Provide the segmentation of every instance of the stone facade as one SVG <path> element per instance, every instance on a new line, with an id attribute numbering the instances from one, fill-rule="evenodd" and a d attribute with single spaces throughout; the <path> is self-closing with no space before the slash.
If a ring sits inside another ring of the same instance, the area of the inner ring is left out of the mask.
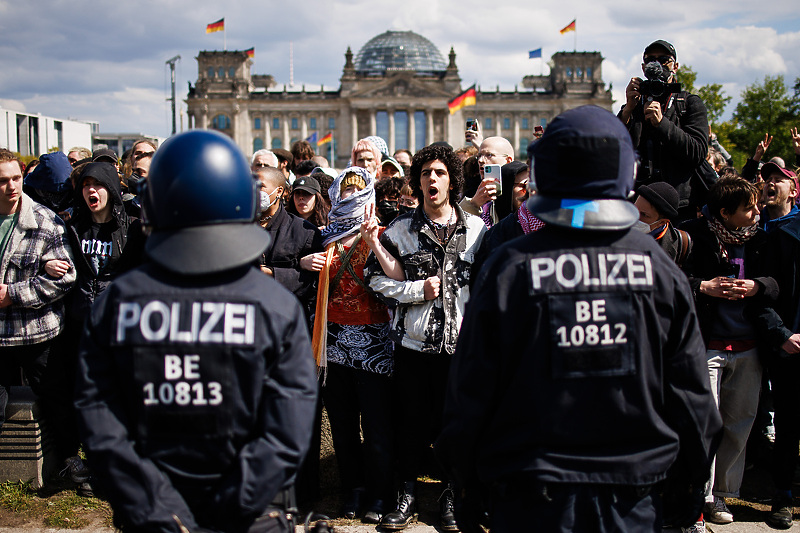
<path id="1" fill-rule="evenodd" d="M 272 76 L 250 74 L 252 62 L 244 51 L 201 51 L 198 56 L 198 78 L 194 87 L 190 86 L 187 102 L 190 128 L 213 128 L 230 135 L 247 155 L 261 148 L 289 148 L 294 141 L 308 138 L 316 132 L 318 140 L 332 131 L 334 142 L 317 147 L 317 152 L 329 159 L 334 166 L 341 167 L 347 163 L 351 147 L 359 138 L 378 134 L 386 140 L 390 151 L 408 147 L 413 152 L 434 141 L 445 140 L 455 147 L 463 145 L 465 119 L 478 118 L 485 135 L 502 135 L 512 142 L 518 158 L 523 158 L 534 127 L 543 125 L 563 111 L 583 104 L 593 104 L 611 110 L 612 98 L 602 79 L 602 55 L 598 52 L 559 52 L 552 56 L 549 76 L 524 76 L 521 85 L 510 92 L 477 87 L 477 104 L 450 114 L 446 103 L 463 92 L 456 64 L 456 53 L 451 49 L 446 64 L 430 41 L 412 32 L 390 32 L 375 37 L 363 47 L 354 61 L 351 49 L 347 49 L 339 87 L 305 91 L 305 87 L 278 86 Z M 418 49 L 414 57 L 407 51 L 414 47 Z M 420 61 L 420 53 L 431 56 Z"/>

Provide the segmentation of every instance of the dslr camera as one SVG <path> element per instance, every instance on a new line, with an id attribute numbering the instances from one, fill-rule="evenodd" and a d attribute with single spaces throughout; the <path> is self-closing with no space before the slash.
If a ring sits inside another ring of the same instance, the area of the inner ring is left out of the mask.
<path id="1" fill-rule="evenodd" d="M 644 74 L 646 79 L 639 84 L 639 93 L 643 96 L 657 99 L 666 94 L 681 92 L 681 83 L 668 83 L 670 72 L 666 69 L 657 61 L 652 61 L 644 66 Z"/>

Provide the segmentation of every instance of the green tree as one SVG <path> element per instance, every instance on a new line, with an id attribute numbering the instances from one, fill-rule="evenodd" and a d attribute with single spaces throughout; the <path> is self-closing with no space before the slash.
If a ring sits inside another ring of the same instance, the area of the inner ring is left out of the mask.
<path id="1" fill-rule="evenodd" d="M 677 80 L 682 86 L 682 90 L 699 95 L 705 104 L 708 112 L 708 119 L 710 124 L 717 125 L 723 113 L 725 108 L 732 98 L 724 94 L 721 84 L 708 84 L 696 88 L 695 85 L 697 77 L 697 73 L 688 65 L 681 65 L 676 74 Z"/>
<path id="2" fill-rule="evenodd" d="M 714 83 L 701 86 L 697 93 L 706 105 L 709 122 L 713 128 L 718 125 L 727 104 L 731 101 L 732 97 L 725 95 L 721 84 Z"/>
<path id="3" fill-rule="evenodd" d="M 688 65 L 680 65 L 676 74 L 677 81 L 682 84 L 682 90 L 686 91 L 692 94 L 697 94 L 694 85 L 698 74 Z"/>
<path id="4" fill-rule="evenodd" d="M 729 138 L 737 149 L 752 156 L 758 143 L 763 140 L 765 134 L 773 135 L 773 140 L 765 156 L 765 160 L 778 155 L 788 161 L 793 161 L 794 153 L 789 129 L 796 126 L 798 105 L 800 98 L 797 93 L 790 95 L 782 75 L 773 76 L 766 75 L 762 84 L 756 83 L 747 87 L 741 94 L 742 99 L 737 105 L 733 118 L 735 129 L 729 133 Z"/>

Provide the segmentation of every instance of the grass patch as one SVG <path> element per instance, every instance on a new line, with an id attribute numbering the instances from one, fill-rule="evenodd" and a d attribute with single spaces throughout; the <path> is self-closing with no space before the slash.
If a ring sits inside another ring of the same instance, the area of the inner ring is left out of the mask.
<path id="1" fill-rule="evenodd" d="M 30 483 L 14 482 L 0 483 L 0 524 L 19 528 L 23 528 L 37 525 L 56 529 L 79 529 L 95 524 L 111 527 L 112 521 L 112 513 L 109 505 L 101 499 L 78 496 L 74 490 L 64 489 L 52 491 L 36 491 L 31 488 Z"/>
<path id="2" fill-rule="evenodd" d="M 5 482 L 0 485 L 0 504 L 3 508 L 15 513 L 23 513 L 31 509 L 33 505 L 35 497 L 35 492 L 30 488 L 30 483 L 14 482 Z"/>
<path id="3" fill-rule="evenodd" d="M 79 496 L 71 491 L 64 491 L 58 499 L 54 498 L 47 502 L 47 508 L 43 521 L 46 526 L 55 528 L 74 529 L 85 527 L 91 522 L 86 518 L 88 511 L 98 510 L 104 505 L 101 501 L 95 498 L 88 498 Z"/>

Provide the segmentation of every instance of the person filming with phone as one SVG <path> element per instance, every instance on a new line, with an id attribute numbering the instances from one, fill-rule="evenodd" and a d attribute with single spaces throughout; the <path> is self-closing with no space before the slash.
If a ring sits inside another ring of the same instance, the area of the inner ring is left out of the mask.
<path id="1" fill-rule="evenodd" d="M 503 137 L 495 136 L 481 140 L 478 146 L 478 160 L 481 178 L 481 182 L 472 198 L 465 197 L 459 204 L 466 212 L 481 217 L 489 228 L 500 220 L 494 210 L 494 202 L 502 193 L 500 177 L 500 167 L 514 160 L 514 149 L 510 142 Z M 468 142 L 476 141 L 481 137 L 477 121 L 467 121 L 467 132 L 466 137 Z M 487 166 L 491 167 L 487 176 Z"/>
<path id="2" fill-rule="evenodd" d="M 642 67 L 645 78 L 632 77 L 626 89 L 626 103 L 617 115 L 628 129 L 641 161 L 636 184 L 647 184 L 664 181 L 676 188 L 679 194 L 679 221 L 696 218 L 698 209 L 704 205 L 707 190 L 717 176 L 705 159 L 708 151 L 708 134 L 709 130 L 706 106 L 699 97 L 682 90 L 675 77 L 679 67 L 674 46 L 663 40 L 656 40 L 644 49 Z"/>

